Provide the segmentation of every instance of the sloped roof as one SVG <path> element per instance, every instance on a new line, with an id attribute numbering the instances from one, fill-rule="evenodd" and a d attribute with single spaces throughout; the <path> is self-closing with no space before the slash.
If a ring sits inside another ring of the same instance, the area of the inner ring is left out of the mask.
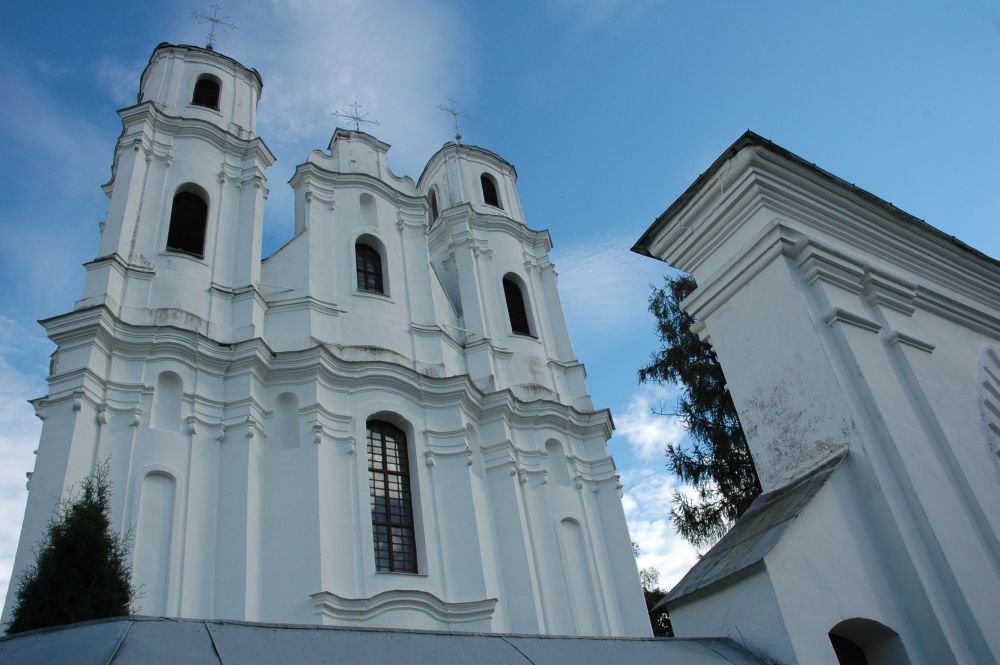
<path id="1" fill-rule="evenodd" d="M 995 267 L 1000 265 L 1000 260 L 991 257 L 939 229 L 862 188 L 841 178 L 754 132 L 747 130 L 728 148 L 662 213 L 655 219 L 630 250 L 636 253 L 662 260 L 663 258 L 651 255 L 649 248 L 654 241 L 696 195 L 708 186 L 711 180 L 720 170 L 725 163 L 746 147 L 762 148 L 782 157 L 883 211 L 889 215 L 937 239 L 945 242 L 970 255 Z"/>
<path id="2" fill-rule="evenodd" d="M 825 462 L 801 478 L 787 485 L 757 497 L 728 533 L 699 560 L 670 592 L 658 603 L 654 610 L 667 606 L 679 599 L 731 576 L 761 561 L 782 537 L 789 526 L 822 487 L 847 453 L 844 451 Z"/>
<path id="3" fill-rule="evenodd" d="M 540 665 L 572 663 L 576 665 L 724 665 L 765 665 L 733 642 L 725 639 L 551 637 L 310 626 L 136 617 L 126 617 L 83 623 L 0 638 L 0 662 L 9 665 L 31 665 L 71 663 L 78 665 L 237 665 L 338 665 L 342 664 L 401 665 Z"/>

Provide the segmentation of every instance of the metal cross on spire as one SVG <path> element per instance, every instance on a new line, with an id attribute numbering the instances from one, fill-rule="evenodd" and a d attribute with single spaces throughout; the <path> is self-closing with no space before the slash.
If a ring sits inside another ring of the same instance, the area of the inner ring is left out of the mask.
<path id="1" fill-rule="evenodd" d="M 211 24 L 210 32 L 207 36 L 208 40 L 207 47 L 210 50 L 214 50 L 216 32 L 218 28 L 231 29 L 237 29 L 236 25 L 227 21 L 228 17 L 220 16 L 220 8 L 218 4 L 214 3 L 210 5 L 212 12 L 210 15 L 206 10 L 198 10 L 191 13 L 194 18 L 201 24 L 207 23 Z"/>
<path id="2" fill-rule="evenodd" d="M 379 121 L 367 119 L 370 113 L 360 113 L 359 109 L 364 107 L 355 101 L 350 106 L 352 110 L 350 113 L 343 111 L 337 111 L 331 114 L 337 117 L 343 118 L 354 122 L 356 131 L 360 131 L 361 124 L 365 123 L 377 126 L 382 125 Z"/>
<path id="3" fill-rule="evenodd" d="M 459 116 L 468 118 L 469 116 L 463 112 L 459 111 L 456 107 L 454 102 L 452 99 L 448 99 L 448 105 L 439 105 L 438 109 L 444 111 L 452 116 L 455 133 L 455 138 L 457 143 L 461 144 L 462 136 L 460 129 L 459 120 Z"/>

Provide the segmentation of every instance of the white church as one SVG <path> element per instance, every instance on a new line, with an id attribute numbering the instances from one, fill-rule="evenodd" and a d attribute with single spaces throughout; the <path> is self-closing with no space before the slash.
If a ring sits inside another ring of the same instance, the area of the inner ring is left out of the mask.
<path id="1" fill-rule="evenodd" d="M 16 665 L 53 662 L 246 664 L 283 662 L 765 665 L 990 665 L 1000 656 L 1000 263 L 753 133 L 743 135 L 654 222 L 633 249 L 695 275 L 699 287 L 684 304 L 721 360 L 765 493 L 665 598 L 678 638 L 652 639 L 622 509 L 618 478 L 607 449 L 612 417 L 593 407 L 563 319 L 547 234 L 526 226 L 511 165 L 485 148 L 446 143 L 415 181 L 389 172 L 386 144 L 361 131 L 336 130 L 327 151 L 314 151 L 295 171 L 295 237 L 271 256 L 260 259 L 266 172 L 274 158 L 255 130 L 260 74 L 213 50 L 161 43 L 141 76 L 139 104 L 123 109 L 98 257 L 88 263 L 84 294 L 72 312 L 42 321 L 55 345 L 47 395 L 34 402 L 43 426 L 14 573 L 22 572 L 60 497 L 105 459 L 110 464 L 115 528 L 134 529 L 134 576 L 143 589 L 140 614 L 0 638 L 0 661 Z"/>
<path id="2" fill-rule="evenodd" d="M 550 261 L 550 236 L 526 226 L 511 164 L 483 148 L 449 143 L 431 157 L 417 182 L 389 171 L 386 144 L 363 132 L 336 130 L 327 151 L 313 151 L 294 173 L 295 237 L 261 261 L 263 210 L 268 191 L 265 170 L 275 159 L 254 128 L 263 83 L 258 72 L 210 49 L 160 44 L 142 74 L 138 104 L 119 111 L 124 127 L 115 149 L 98 257 L 88 263 L 84 293 L 72 312 L 42 322 L 55 345 L 48 394 L 34 403 L 44 423 L 13 577 L 22 572 L 60 497 L 104 459 L 109 461 L 115 528 L 134 528 L 134 580 L 143 590 L 138 610 L 156 616 L 516 633 L 639 636 L 651 634 L 620 498 L 619 480 L 606 446 L 613 425 L 608 411 L 593 409 L 582 365 L 573 355 Z"/>

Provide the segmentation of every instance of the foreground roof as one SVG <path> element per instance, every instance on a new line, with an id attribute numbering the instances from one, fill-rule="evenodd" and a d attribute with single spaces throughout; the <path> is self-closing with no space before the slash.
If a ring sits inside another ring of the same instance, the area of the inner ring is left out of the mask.
<path id="1" fill-rule="evenodd" d="M 509 665 L 538 665 L 572 663 L 579 665 L 674 665 L 764 665 L 761 661 L 727 639 L 550 637 L 311 626 L 138 617 L 125 617 L 70 625 L 0 638 L 0 662 L 9 665 L 33 665 L 63 663 L 79 665 L 139 665 L 179 663 L 186 665 L 362 664 Z"/>
<path id="2" fill-rule="evenodd" d="M 764 556 L 779 542 L 787 529 L 823 486 L 846 454 L 841 452 L 801 478 L 789 484 L 757 497 L 727 534 L 696 563 L 681 580 L 657 605 L 655 609 L 670 605 L 674 601 L 721 581 L 763 560 Z"/>

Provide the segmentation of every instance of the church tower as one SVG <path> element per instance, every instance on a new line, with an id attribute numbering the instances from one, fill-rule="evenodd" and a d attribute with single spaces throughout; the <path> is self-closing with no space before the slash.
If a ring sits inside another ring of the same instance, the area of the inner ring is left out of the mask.
<path id="1" fill-rule="evenodd" d="M 336 130 L 327 150 L 315 150 L 294 170 L 295 236 L 269 257 L 260 259 L 267 168 L 275 159 L 255 133 L 256 107 L 263 85 L 258 73 L 210 49 L 160 44 L 142 76 L 138 104 L 122 110 L 123 131 L 116 148 L 98 259 L 88 262 L 85 292 L 74 311 L 42 322 L 55 344 L 47 395 L 34 402 L 43 427 L 14 574 L 23 570 L 59 499 L 98 464 L 108 462 L 114 495 L 111 515 L 116 529 L 134 529 L 134 577 L 143 586 L 140 613 L 182 617 L 492 632 L 636 636 L 650 633 L 607 441 L 613 428 L 609 412 L 592 408 L 583 367 L 573 356 L 557 290 L 548 232 L 528 228 L 517 194 L 515 168 L 490 150 L 448 143 L 432 157 L 417 182 L 388 170 L 388 145 L 363 131 Z"/>

